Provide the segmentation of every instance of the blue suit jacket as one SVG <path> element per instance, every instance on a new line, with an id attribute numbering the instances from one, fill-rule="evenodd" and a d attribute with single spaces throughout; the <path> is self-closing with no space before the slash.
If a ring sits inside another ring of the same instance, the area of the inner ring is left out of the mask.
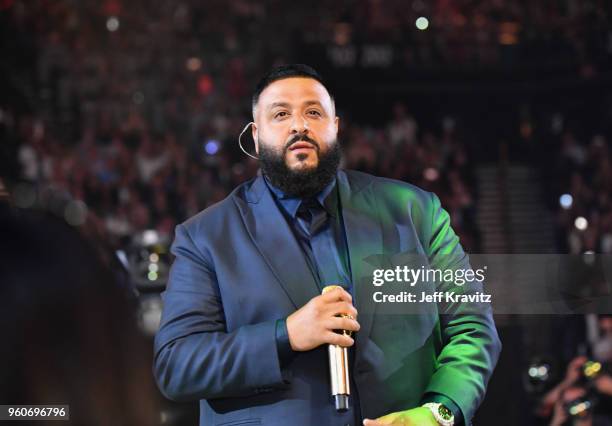
<path id="1" fill-rule="evenodd" d="M 275 338 L 275 320 L 288 316 L 320 293 L 295 238 L 260 176 L 236 188 L 226 199 L 196 215 L 177 227 L 172 251 L 176 256 L 165 293 L 162 320 L 155 342 L 154 374 L 162 392 L 172 400 L 200 400 L 201 425 L 336 425 L 338 421 L 330 401 L 327 352 L 324 347 L 298 354 L 284 370 L 280 368 Z M 469 267 L 468 260 L 449 224 L 449 218 L 436 196 L 405 183 L 350 171 L 339 171 L 337 181 L 349 251 L 355 295 L 361 329 L 356 336 L 354 367 L 352 371 L 363 416 L 371 418 L 417 406 L 425 393 L 445 394 L 458 405 L 467 421 L 471 418 L 482 399 L 501 347 L 490 312 L 465 315 L 440 315 L 435 304 L 414 315 L 378 315 L 371 301 L 372 275 L 379 254 L 423 253 L 434 267 Z"/>

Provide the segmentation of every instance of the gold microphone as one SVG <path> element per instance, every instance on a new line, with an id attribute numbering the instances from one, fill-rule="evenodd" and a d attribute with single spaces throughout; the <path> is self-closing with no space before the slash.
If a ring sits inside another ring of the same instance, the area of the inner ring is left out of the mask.
<path id="1" fill-rule="evenodd" d="M 334 398 L 337 412 L 343 412 L 349 410 L 349 399 L 350 391 L 349 376 L 348 353 L 348 348 L 342 346 L 329 344 L 328 346 L 331 386 L 331 393 Z M 335 285 L 331 285 L 323 288 L 322 295 L 336 288 L 342 288 L 341 286 Z M 352 336 L 352 332 L 347 330 L 335 330 L 335 332 L 348 336 Z M 351 316 L 347 314 L 340 314 L 336 316 L 347 317 Z"/>

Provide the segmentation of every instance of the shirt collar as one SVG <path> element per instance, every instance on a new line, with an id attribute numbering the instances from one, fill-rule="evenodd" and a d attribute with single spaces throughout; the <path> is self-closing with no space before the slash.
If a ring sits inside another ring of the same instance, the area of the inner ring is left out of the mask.
<path id="1" fill-rule="evenodd" d="M 285 211 L 288 214 L 294 219 L 303 200 L 302 198 L 289 196 L 272 184 L 264 174 L 264 180 L 274 197 Z M 337 198 L 335 189 L 336 187 L 336 177 L 334 176 L 331 182 L 324 187 L 323 190 L 318 193 L 315 198 L 317 201 L 331 216 L 336 217 L 337 213 Z"/>

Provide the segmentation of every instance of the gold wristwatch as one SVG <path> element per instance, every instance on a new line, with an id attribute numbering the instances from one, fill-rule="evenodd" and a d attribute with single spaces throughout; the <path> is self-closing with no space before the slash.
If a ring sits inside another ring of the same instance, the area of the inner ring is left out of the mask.
<path id="1" fill-rule="evenodd" d="M 440 426 L 454 426 L 454 416 L 450 409 L 440 403 L 430 402 L 422 405 L 422 407 L 425 407 L 429 409 Z"/>

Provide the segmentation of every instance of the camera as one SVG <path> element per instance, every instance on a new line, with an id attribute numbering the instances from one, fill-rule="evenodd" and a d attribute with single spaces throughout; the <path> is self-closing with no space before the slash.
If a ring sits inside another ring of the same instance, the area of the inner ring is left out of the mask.
<path id="1" fill-rule="evenodd" d="M 596 402 L 587 394 L 582 397 L 577 398 L 565 404 L 565 409 L 568 415 L 573 418 L 583 418 L 587 416 L 591 413 L 594 406 Z"/>
<path id="2" fill-rule="evenodd" d="M 600 362 L 592 360 L 586 360 L 580 368 L 581 376 L 576 385 L 582 393 L 565 404 L 565 409 L 568 415 L 573 418 L 583 418 L 591 414 L 598 401 L 598 397 L 592 382 L 602 375 L 606 370 L 604 365 Z"/>
<path id="3" fill-rule="evenodd" d="M 603 364 L 597 361 L 589 360 L 583 364 L 581 368 L 582 376 L 583 380 L 590 382 L 596 379 L 601 375 L 603 371 Z"/>

